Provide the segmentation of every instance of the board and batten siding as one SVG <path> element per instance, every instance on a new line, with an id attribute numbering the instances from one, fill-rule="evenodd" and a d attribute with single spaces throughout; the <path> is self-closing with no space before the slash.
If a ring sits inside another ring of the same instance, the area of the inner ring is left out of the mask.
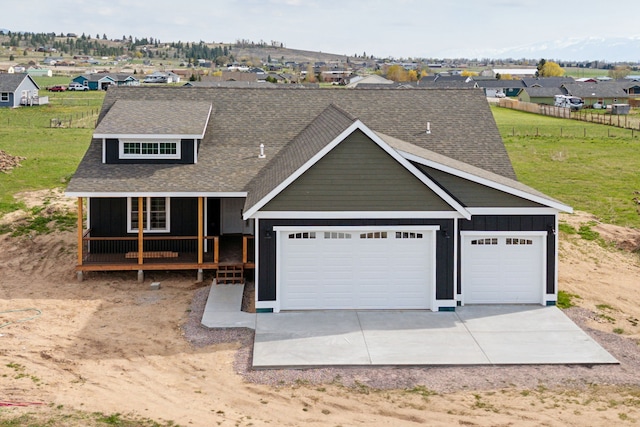
<path id="1" fill-rule="evenodd" d="M 450 211 L 454 210 L 435 193 L 363 133 L 358 131 L 352 134 L 310 168 L 262 208 L 263 211 Z"/>
<path id="2" fill-rule="evenodd" d="M 119 140 L 116 138 L 106 139 L 106 163 L 109 164 L 194 164 L 194 144 L 192 139 L 182 139 L 180 143 L 181 145 L 181 159 L 144 159 L 140 158 L 136 159 L 119 159 Z"/>
<path id="3" fill-rule="evenodd" d="M 545 231 L 548 233 L 546 237 L 546 245 L 547 253 L 545 254 L 546 260 L 546 291 L 549 295 L 555 293 L 555 273 L 556 253 L 555 236 L 553 232 L 555 225 L 555 215 L 479 215 L 471 218 L 471 220 L 459 220 L 459 231 L 485 231 L 489 232 L 496 231 L 511 231 L 515 232 L 528 231 Z M 461 293 L 461 264 L 459 261 L 458 266 L 458 275 L 457 292 Z M 460 260 L 461 237 L 457 237 L 460 239 L 458 247 L 458 259 Z"/>
<path id="4" fill-rule="evenodd" d="M 481 207 L 485 208 L 492 207 L 518 208 L 539 207 L 545 207 L 537 203 L 486 186 L 448 173 L 421 165 L 417 165 L 427 176 L 444 188 L 466 207 Z"/>
<path id="5" fill-rule="evenodd" d="M 436 300 L 454 300 L 454 280 L 453 276 L 454 264 L 454 255 L 453 220 L 447 219 L 434 220 L 430 219 L 350 219 L 346 220 L 326 219 L 262 219 L 259 223 L 259 263 L 257 296 L 259 301 L 276 301 L 276 249 L 277 233 L 273 232 L 273 227 L 280 226 L 298 226 L 302 227 L 317 226 L 334 226 L 338 229 L 343 228 L 369 226 L 436 225 L 440 226 L 440 231 L 436 232 L 436 258 L 435 262 L 436 272 Z"/>

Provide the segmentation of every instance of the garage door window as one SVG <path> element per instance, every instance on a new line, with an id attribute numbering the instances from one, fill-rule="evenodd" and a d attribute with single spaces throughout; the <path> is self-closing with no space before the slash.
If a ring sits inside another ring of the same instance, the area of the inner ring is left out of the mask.
<path id="1" fill-rule="evenodd" d="M 506 238 L 506 245 L 532 245 L 533 241 L 530 239 Z"/>
<path id="2" fill-rule="evenodd" d="M 360 239 L 387 239 L 387 232 L 371 232 L 367 233 L 361 233 L 360 235 Z"/>
<path id="3" fill-rule="evenodd" d="M 324 234 L 324 238 L 327 239 L 351 239 L 351 233 L 335 232 L 325 232 Z"/>
<path id="4" fill-rule="evenodd" d="M 486 238 L 482 239 L 475 239 L 471 241 L 471 245 L 497 245 L 498 243 L 498 239 L 496 238 Z"/>
<path id="5" fill-rule="evenodd" d="M 396 239 L 420 239 L 424 238 L 422 233 L 408 232 L 396 232 Z"/>
<path id="6" fill-rule="evenodd" d="M 316 237 L 316 233 L 314 232 L 304 232 L 300 233 L 292 233 L 288 235 L 289 240 L 290 239 L 315 239 Z"/>

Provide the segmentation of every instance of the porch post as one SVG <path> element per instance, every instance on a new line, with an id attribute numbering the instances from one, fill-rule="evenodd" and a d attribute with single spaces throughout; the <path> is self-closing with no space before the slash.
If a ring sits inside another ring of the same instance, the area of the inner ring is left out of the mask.
<path id="1" fill-rule="evenodd" d="M 143 201 L 144 197 L 138 197 L 138 265 L 143 265 L 143 249 L 144 241 L 143 237 L 144 229 L 144 213 L 145 213 Z M 144 273 L 142 269 L 138 269 L 138 282 L 141 283 L 144 281 Z"/>
<path id="2" fill-rule="evenodd" d="M 82 197 L 79 197 L 77 203 L 77 231 L 78 251 L 78 255 L 77 262 L 78 266 L 82 266 L 83 262 L 83 205 L 83 201 Z"/>
<path id="3" fill-rule="evenodd" d="M 198 197 L 198 265 L 201 266 L 203 262 L 204 244 L 204 214 L 203 216 L 204 208 L 204 201 L 203 197 Z M 197 274 L 197 282 L 203 282 L 203 269 L 199 267 Z"/>
<path id="4" fill-rule="evenodd" d="M 198 197 L 198 263 L 200 266 L 203 262 L 204 237 L 204 220 L 203 209 L 204 205 L 203 201 L 203 197 Z"/>

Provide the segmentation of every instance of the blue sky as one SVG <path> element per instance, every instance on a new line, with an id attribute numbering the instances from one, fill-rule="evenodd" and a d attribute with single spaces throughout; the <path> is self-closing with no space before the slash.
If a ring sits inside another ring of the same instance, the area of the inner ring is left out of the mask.
<path id="1" fill-rule="evenodd" d="M 185 1 L 164 0 L 2 0 L 2 15 L 0 27 L 16 31 L 97 34 L 106 34 L 110 39 L 125 36 L 158 38 L 162 41 L 178 41 L 233 42 L 238 39 L 273 41 L 282 42 L 286 47 L 350 55 L 367 53 L 380 57 L 479 57 L 500 57 L 531 45 L 545 42 L 544 46 L 560 45 L 590 37 L 613 38 L 634 37 L 638 44 L 631 59 L 640 60 L 640 28 L 633 24 L 633 16 L 638 16 L 640 6 L 637 0 L 619 0 L 610 4 L 597 0 L 583 0 L 577 3 L 553 0 L 486 0 L 482 1 L 450 0 L 192 0 Z M 605 59 L 594 54 L 593 59 Z M 589 56 L 589 51 L 579 54 Z"/>

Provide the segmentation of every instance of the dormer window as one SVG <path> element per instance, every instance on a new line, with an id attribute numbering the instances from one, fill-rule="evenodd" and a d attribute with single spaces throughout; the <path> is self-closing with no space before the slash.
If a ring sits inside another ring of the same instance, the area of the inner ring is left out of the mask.
<path id="1" fill-rule="evenodd" d="M 119 158 L 124 159 L 181 159 L 181 145 L 180 140 L 146 140 L 120 139 L 119 144 Z"/>

